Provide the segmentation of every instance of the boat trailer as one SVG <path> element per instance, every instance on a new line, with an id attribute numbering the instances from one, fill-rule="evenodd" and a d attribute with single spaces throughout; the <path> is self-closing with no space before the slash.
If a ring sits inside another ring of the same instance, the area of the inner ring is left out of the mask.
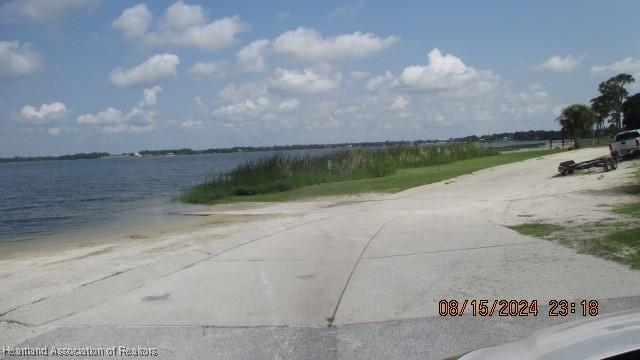
<path id="1" fill-rule="evenodd" d="M 572 160 L 563 162 L 559 164 L 558 171 L 560 175 L 564 176 L 568 174 L 572 174 L 574 171 L 587 169 L 595 167 L 602 167 L 603 171 L 607 172 L 611 170 L 616 170 L 617 166 L 617 159 L 613 157 L 605 157 L 577 163 Z"/>

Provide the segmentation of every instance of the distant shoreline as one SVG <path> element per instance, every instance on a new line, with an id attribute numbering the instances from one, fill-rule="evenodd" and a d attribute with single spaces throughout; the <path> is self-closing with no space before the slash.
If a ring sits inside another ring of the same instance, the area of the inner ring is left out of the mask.
<path id="1" fill-rule="evenodd" d="M 411 145 L 465 142 L 519 141 L 545 141 L 561 137 L 560 131 L 548 130 L 531 130 L 519 132 L 491 134 L 479 137 L 475 135 L 465 137 L 435 140 L 420 140 L 408 141 L 404 140 L 396 141 L 362 142 L 324 144 L 257 146 L 239 146 L 228 148 L 213 148 L 202 150 L 193 150 L 189 148 L 157 150 L 144 150 L 137 152 L 117 154 L 112 154 L 105 152 L 95 152 L 56 156 L 20 156 L 0 158 L 0 163 L 15 162 L 93 159 L 115 157 L 134 157 L 157 156 L 188 155 L 246 152 L 275 151 L 309 150 L 318 149 L 327 149 L 349 147 L 377 147 L 412 144 Z"/>

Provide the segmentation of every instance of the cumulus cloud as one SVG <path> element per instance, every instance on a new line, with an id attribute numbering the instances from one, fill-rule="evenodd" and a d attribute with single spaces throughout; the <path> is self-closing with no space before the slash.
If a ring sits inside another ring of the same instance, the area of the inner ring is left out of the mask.
<path id="1" fill-rule="evenodd" d="M 127 87 L 136 85 L 156 83 L 163 78 L 170 76 L 176 76 L 177 72 L 176 68 L 180 61 L 179 57 L 174 54 L 156 54 L 141 64 L 130 69 L 117 68 L 113 70 L 110 76 L 111 83 L 118 87 Z"/>
<path id="2" fill-rule="evenodd" d="M 279 36 L 273 41 L 272 50 L 276 53 L 285 56 L 304 61 L 314 62 L 321 61 L 331 61 L 367 57 L 386 48 L 396 43 L 399 40 L 394 36 L 389 36 L 385 38 L 378 37 L 371 33 L 367 33 L 355 32 L 351 34 L 345 34 L 334 37 L 324 37 L 314 29 L 302 27 L 300 27 L 295 30 L 285 32 Z"/>
<path id="3" fill-rule="evenodd" d="M 184 46 L 193 47 L 208 51 L 216 50 L 227 47 L 234 43 L 237 34 L 248 29 L 248 25 L 241 21 L 239 16 L 225 17 L 209 22 L 202 7 L 198 5 L 189 5 L 182 1 L 177 1 L 166 9 L 162 17 L 157 20 L 154 29 L 148 29 L 153 16 L 143 4 L 127 9 L 114 21 L 113 25 L 123 32 L 124 36 L 130 39 L 137 39 L 149 44 Z"/>
<path id="4" fill-rule="evenodd" d="M 187 72 L 189 76 L 195 79 L 202 79 L 214 77 L 223 77 L 226 75 L 224 69 L 227 64 L 223 61 L 214 61 L 212 62 L 199 62 L 193 65 Z"/>
<path id="5" fill-rule="evenodd" d="M 101 2 L 98 0 L 59 0 L 55 1 L 49 0 L 13 0 L 4 4 L 0 10 L 0 17 L 10 19 L 18 17 L 35 22 L 46 22 L 59 20 L 68 16 L 79 9 L 95 7 Z"/>
<path id="6" fill-rule="evenodd" d="M 151 88 L 145 89 L 143 92 L 143 99 L 139 104 L 138 106 L 142 108 L 143 107 L 148 107 L 155 106 L 157 101 L 157 95 L 162 89 L 161 87 L 156 85 Z"/>
<path id="7" fill-rule="evenodd" d="M 271 87 L 280 91 L 289 93 L 310 94 L 326 93 L 337 88 L 341 80 L 341 74 L 332 75 L 325 71 L 320 71 L 312 69 L 306 69 L 301 71 L 278 68 L 274 70 L 274 75 L 270 83 Z"/>
<path id="8" fill-rule="evenodd" d="M 18 41 L 0 41 L 0 77 L 10 77 L 30 75 L 42 69 L 43 65 L 40 55 L 35 51 L 30 43 L 21 43 Z"/>
<path id="9" fill-rule="evenodd" d="M 555 72 L 559 73 L 566 72 L 570 72 L 574 70 L 581 65 L 583 57 L 576 57 L 571 55 L 563 56 L 557 55 L 551 57 L 544 62 L 535 66 L 534 69 L 537 70 L 543 70 Z"/>
<path id="10" fill-rule="evenodd" d="M 124 121 L 124 117 L 121 111 L 112 107 L 108 107 L 106 110 L 99 112 L 95 114 L 85 114 L 78 116 L 77 121 L 78 124 L 89 125 L 99 125 L 116 124 L 120 123 Z"/>
<path id="11" fill-rule="evenodd" d="M 288 99 L 281 102 L 281 103 L 277 105 L 277 110 L 284 112 L 288 112 L 297 109 L 299 105 L 299 101 L 296 99 Z"/>
<path id="12" fill-rule="evenodd" d="M 23 121 L 32 124 L 47 124 L 63 118 L 66 114 L 68 110 L 65 104 L 61 102 L 55 102 L 50 104 L 42 104 L 38 109 L 30 105 L 26 105 L 21 109 L 20 114 Z"/>
<path id="13" fill-rule="evenodd" d="M 499 105 L 499 111 L 506 114 L 515 119 L 525 118 L 529 116 L 542 114 L 550 110 L 548 93 L 539 89 L 539 86 L 533 86 L 526 91 L 507 93 L 502 98 L 502 104 Z"/>
<path id="14" fill-rule="evenodd" d="M 393 101 L 389 107 L 393 110 L 402 110 L 406 108 L 409 103 L 409 98 L 405 95 L 398 95 Z"/>
<path id="15" fill-rule="evenodd" d="M 367 81 L 366 89 L 370 91 L 375 91 L 384 88 L 389 88 L 397 85 L 397 82 L 393 75 L 390 71 L 386 71 L 383 75 L 379 75 L 372 78 Z"/>
<path id="16" fill-rule="evenodd" d="M 187 119 L 187 120 L 181 123 L 180 126 L 181 128 L 190 129 L 202 127 L 203 123 L 203 121 L 201 120 L 197 120 Z"/>
<path id="17" fill-rule="evenodd" d="M 154 130 L 155 116 L 155 112 L 153 109 L 157 102 L 157 94 L 163 89 L 157 86 L 143 90 L 143 99 L 126 114 L 114 107 L 108 107 L 104 110 L 94 114 L 85 114 L 78 116 L 76 120 L 78 124 L 85 125 L 101 126 L 104 134 L 129 133 L 138 133 L 150 131 Z"/>
<path id="18" fill-rule="evenodd" d="M 236 119 L 261 119 L 269 121 L 271 125 L 275 125 L 277 121 L 282 120 L 279 116 L 296 111 L 300 105 L 299 99 L 289 97 L 283 98 L 269 92 L 269 85 L 257 82 L 245 84 L 239 86 L 232 83 L 228 85 L 219 92 L 220 99 L 223 99 L 224 104 L 214 109 L 211 113 L 213 116 Z"/>
<path id="19" fill-rule="evenodd" d="M 236 115 L 243 116 L 255 116 L 262 113 L 271 107 L 271 101 L 267 97 L 263 96 L 259 96 L 254 99 L 247 99 L 243 100 L 233 103 L 222 106 L 215 109 L 212 114 L 215 115 L 232 116 Z"/>
<path id="20" fill-rule="evenodd" d="M 266 84 L 259 82 L 252 82 L 244 84 L 238 86 L 234 83 L 230 83 L 218 92 L 219 97 L 225 101 L 234 102 L 249 98 L 253 98 L 264 95 L 266 94 L 268 88 Z"/>
<path id="21" fill-rule="evenodd" d="M 152 20 L 152 15 L 145 4 L 142 3 L 124 10 L 122 13 L 112 24 L 115 28 L 120 30 L 126 38 L 131 39 L 137 38 L 145 34 Z"/>
<path id="22" fill-rule="evenodd" d="M 471 67 L 466 66 L 462 60 L 454 55 L 449 54 L 443 55 L 437 48 L 428 53 L 428 65 L 419 65 L 406 67 L 400 76 L 402 84 L 413 90 L 451 90 L 453 95 L 462 96 L 471 96 L 481 94 L 490 91 L 496 87 L 499 80 L 499 78 L 490 71 L 479 71 Z"/>
<path id="23" fill-rule="evenodd" d="M 596 65 L 591 67 L 591 73 L 595 75 L 603 74 L 610 75 L 622 73 L 629 73 L 637 77 L 640 77 L 640 59 L 633 59 L 632 57 L 628 57 L 622 60 L 617 61 L 607 65 Z"/>
<path id="24" fill-rule="evenodd" d="M 242 48 L 236 55 L 236 59 L 241 67 L 246 70 L 256 72 L 261 72 L 266 70 L 265 58 L 270 42 L 268 39 L 260 39 L 262 40 L 257 40 Z"/>

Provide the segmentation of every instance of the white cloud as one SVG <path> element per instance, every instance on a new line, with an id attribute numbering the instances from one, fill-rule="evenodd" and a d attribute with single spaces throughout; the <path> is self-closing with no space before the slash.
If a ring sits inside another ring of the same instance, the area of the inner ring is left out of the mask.
<path id="1" fill-rule="evenodd" d="M 143 90 L 143 99 L 125 115 L 122 111 L 113 107 L 108 108 L 95 114 L 85 114 L 78 116 L 76 120 L 78 124 L 87 125 L 102 126 L 102 132 L 106 134 L 125 133 L 138 133 L 150 131 L 154 130 L 155 116 L 155 112 L 153 109 L 157 102 L 157 94 L 163 89 L 157 86 Z"/>
<path id="2" fill-rule="evenodd" d="M 248 27 L 236 16 L 233 17 L 226 17 L 204 25 L 199 25 L 183 29 L 172 29 L 148 34 L 147 41 L 153 44 L 168 44 L 184 46 L 190 46 L 209 51 L 215 50 L 230 46 L 235 40 L 235 35 Z"/>
<path id="3" fill-rule="evenodd" d="M 186 4 L 182 1 L 178 1 L 167 8 L 165 12 L 165 20 L 168 26 L 177 29 L 183 29 L 195 26 L 202 25 L 205 21 L 204 11 L 200 5 L 190 5 Z"/>
<path id="4" fill-rule="evenodd" d="M 612 75 L 622 73 L 629 73 L 637 77 L 640 77 L 640 59 L 633 59 L 632 57 L 628 57 L 622 60 L 617 61 L 607 65 L 600 65 L 592 66 L 591 73 L 595 75 L 601 74 L 605 74 Z"/>
<path id="5" fill-rule="evenodd" d="M 295 30 L 285 32 L 279 36 L 273 41 L 272 50 L 281 55 L 291 57 L 299 60 L 312 62 L 323 61 L 330 61 L 366 57 L 370 56 L 396 43 L 399 40 L 394 36 L 383 38 L 378 37 L 371 33 L 367 33 L 355 32 L 351 34 L 345 34 L 334 37 L 324 37 L 314 29 L 300 27 Z"/>
<path id="6" fill-rule="evenodd" d="M 152 19 L 152 15 L 145 4 L 142 3 L 124 10 L 121 15 L 117 19 L 113 21 L 112 25 L 123 32 L 124 36 L 129 39 L 133 39 L 141 36 L 146 33 Z"/>
<path id="7" fill-rule="evenodd" d="M 48 133 L 52 136 L 57 136 L 61 134 L 62 130 L 62 129 L 58 127 L 48 128 Z"/>
<path id="8" fill-rule="evenodd" d="M 197 120 L 187 119 L 187 120 L 181 123 L 180 126 L 181 128 L 190 129 L 202 127 L 203 123 L 203 121 L 201 120 Z"/>
<path id="9" fill-rule="evenodd" d="M 157 93 L 161 91 L 162 89 L 161 87 L 156 85 L 151 88 L 145 89 L 143 92 L 143 100 L 139 103 L 138 107 L 148 107 L 155 106 L 155 105 L 157 101 Z"/>
<path id="10" fill-rule="evenodd" d="M 257 40 L 239 50 L 235 57 L 242 68 L 249 71 L 260 72 L 266 70 L 265 55 L 268 49 L 270 42 L 268 39 L 260 39 L 262 40 Z"/>
<path id="11" fill-rule="evenodd" d="M 223 77 L 226 75 L 224 69 L 227 64 L 223 61 L 214 61 L 212 62 L 199 62 L 193 65 L 187 72 L 189 76 L 195 79 L 204 79 L 214 77 Z"/>
<path id="12" fill-rule="evenodd" d="M 409 98 L 405 95 L 398 95 L 393 101 L 390 107 L 393 110 L 402 110 L 406 108 L 409 103 Z"/>
<path id="13" fill-rule="evenodd" d="M 55 1 L 49 0 L 14 0 L 6 3 L 0 10 L 0 17 L 9 19 L 19 17 L 36 22 L 45 22 L 59 20 L 78 10 L 89 7 L 95 7 L 101 2 L 98 0 L 59 0 Z"/>
<path id="14" fill-rule="evenodd" d="M 535 70 L 545 70 L 559 73 L 566 72 L 570 72 L 576 69 L 581 64 L 583 57 L 574 57 L 573 55 L 569 55 L 565 56 L 556 55 L 551 57 L 544 62 L 534 67 Z"/>
<path id="15" fill-rule="evenodd" d="M 288 112 L 297 109 L 299 105 L 299 101 L 296 99 L 288 99 L 281 102 L 281 103 L 277 105 L 277 110 L 284 112 Z"/>
<path id="16" fill-rule="evenodd" d="M 151 131 L 155 128 L 151 124 L 143 125 L 121 124 L 110 126 L 105 126 L 102 130 L 103 133 L 108 134 L 127 133 L 131 134 L 135 134 L 147 132 Z"/>
<path id="17" fill-rule="evenodd" d="M 56 102 L 49 104 L 42 104 L 39 109 L 37 109 L 30 105 L 26 105 L 21 109 L 20 114 L 23 120 L 28 123 L 35 124 L 47 124 L 64 117 L 68 110 L 65 104 L 61 102 Z"/>
<path id="18" fill-rule="evenodd" d="M 291 113 L 299 108 L 300 104 L 299 100 L 294 98 L 279 98 L 278 94 L 270 94 L 268 85 L 262 82 L 257 82 L 253 83 L 249 83 L 238 86 L 232 83 L 227 86 L 219 92 L 220 99 L 227 103 L 217 107 L 210 113 L 215 116 L 239 119 L 259 118 L 272 121 L 281 120 L 277 114 Z"/>
<path id="19" fill-rule="evenodd" d="M 248 99 L 244 100 L 234 103 L 222 106 L 215 109 L 212 114 L 215 115 L 232 116 L 236 115 L 243 116 L 255 116 L 262 113 L 266 110 L 270 108 L 271 104 L 270 100 L 264 96 L 260 96 L 255 99 Z"/>
<path id="20" fill-rule="evenodd" d="M 390 71 L 386 71 L 383 75 L 379 75 L 372 78 L 368 81 L 366 85 L 366 89 L 370 91 L 374 91 L 385 88 L 389 88 L 397 85 L 397 81 L 395 80 L 393 75 Z"/>
<path id="21" fill-rule="evenodd" d="M 401 74 L 400 79 L 404 85 L 413 90 L 450 90 L 454 96 L 472 96 L 481 94 L 493 90 L 499 82 L 499 78 L 490 71 L 479 71 L 471 67 L 466 66 L 460 58 L 450 54 L 443 55 L 438 49 L 433 49 L 428 55 L 428 65 L 407 66 Z"/>
<path id="22" fill-rule="evenodd" d="M 121 111 L 112 107 L 108 107 L 107 109 L 96 114 L 85 114 L 78 116 L 77 121 L 78 124 L 89 125 L 99 125 L 114 124 L 118 124 L 124 121 L 123 115 Z"/>
<path id="23" fill-rule="evenodd" d="M 208 51 L 218 50 L 234 44 L 236 34 L 248 30 L 248 25 L 241 21 L 238 16 L 224 17 L 208 23 L 205 12 L 200 5 L 189 5 L 181 1 L 177 1 L 166 9 L 164 14 L 156 23 L 154 29 L 149 30 L 148 26 L 152 16 L 149 12 L 148 16 L 140 7 L 134 12 L 126 13 L 141 5 L 136 6 L 125 10 L 119 18 L 114 21 L 114 26 L 120 29 L 127 38 L 131 39 L 136 38 L 148 44 L 161 45 L 169 45 L 193 47 Z M 115 26 L 117 21 L 119 25 Z"/>
<path id="24" fill-rule="evenodd" d="M 312 94 L 325 93 L 335 89 L 339 84 L 341 80 L 341 76 L 339 73 L 332 76 L 326 72 L 312 69 L 306 69 L 301 71 L 278 68 L 274 72 L 274 76 L 271 80 L 270 84 L 273 88 L 284 92 L 293 93 Z"/>
<path id="25" fill-rule="evenodd" d="M 43 66 L 40 55 L 33 49 L 30 43 L 21 43 L 18 41 L 0 41 L 0 77 L 8 77 L 29 75 L 41 70 Z"/>
<path id="26" fill-rule="evenodd" d="M 250 83 L 243 84 L 239 86 L 234 83 L 231 83 L 217 93 L 220 97 L 220 98 L 226 101 L 233 102 L 241 101 L 241 100 L 249 98 L 254 98 L 265 95 L 267 92 L 267 87 L 265 83 L 254 82 Z"/>
<path id="27" fill-rule="evenodd" d="M 144 62 L 137 66 L 126 70 L 117 68 L 111 72 L 110 79 L 112 84 L 118 87 L 126 87 L 143 84 L 149 84 L 158 82 L 162 78 L 170 76 L 176 76 L 177 72 L 176 68 L 180 61 L 179 56 L 172 54 L 156 54 Z"/>
<path id="28" fill-rule="evenodd" d="M 525 91 L 514 93 L 506 93 L 501 99 L 502 103 L 499 106 L 499 112 L 509 115 L 509 117 L 516 119 L 526 118 L 535 115 L 543 114 L 550 110 L 548 93 L 539 89 L 538 85 L 530 87 L 529 91 Z"/>

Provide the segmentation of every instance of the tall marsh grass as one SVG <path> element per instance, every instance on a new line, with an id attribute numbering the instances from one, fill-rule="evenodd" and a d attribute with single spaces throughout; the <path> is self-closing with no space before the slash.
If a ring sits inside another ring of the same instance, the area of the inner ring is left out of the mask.
<path id="1" fill-rule="evenodd" d="M 212 203 L 231 196 L 244 196 L 286 191 L 305 186 L 331 182 L 387 176 L 392 174 L 396 169 L 429 166 L 460 160 L 497 154 L 494 150 L 474 143 L 463 143 L 429 146 L 397 146 L 381 149 L 372 149 L 358 148 L 339 151 L 320 156 L 277 155 L 244 163 L 229 171 L 181 193 L 180 200 L 190 203 Z"/>

